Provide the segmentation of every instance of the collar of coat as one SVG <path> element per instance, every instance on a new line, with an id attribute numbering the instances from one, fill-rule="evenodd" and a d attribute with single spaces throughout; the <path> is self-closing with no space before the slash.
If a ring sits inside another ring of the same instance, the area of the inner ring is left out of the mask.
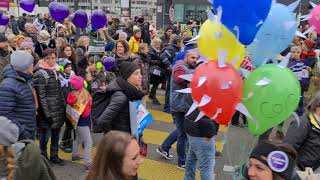
<path id="1" fill-rule="evenodd" d="M 309 116 L 308 115 L 310 121 L 312 125 L 318 129 L 320 129 L 320 126 L 313 114 L 310 113 Z"/>

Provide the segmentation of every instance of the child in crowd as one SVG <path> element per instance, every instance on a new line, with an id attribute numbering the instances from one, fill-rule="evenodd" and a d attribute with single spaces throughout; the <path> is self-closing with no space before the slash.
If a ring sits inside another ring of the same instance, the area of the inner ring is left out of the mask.
<path id="1" fill-rule="evenodd" d="M 69 84 L 69 79 L 70 81 L 71 77 L 75 75 L 72 69 L 72 63 L 70 60 L 66 59 L 62 60 L 59 65 L 60 69 L 59 78 L 61 86 L 65 98 L 66 100 L 69 93 L 70 91 L 71 93 L 71 88 Z M 68 119 L 66 117 L 66 128 L 64 131 L 61 142 L 60 147 L 63 151 L 67 153 L 71 153 L 72 151 L 73 138 L 72 137 L 72 129 L 73 129 L 72 125 Z"/>
<path id="2" fill-rule="evenodd" d="M 113 74 L 105 71 L 102 63 L 100 58 L 96 56 L 93 56 L 89 58 L 89 66 L 87 67 L 87 71 L 86 80 L 88 83 L 88 89 L 92 95 L 96 92 L 100 90 L 106 90 L 108 84 L 115 78 Z"/>
<path id="3" fill-rule="evenodd" d="M 69 93 L 67 98 L 67 102 L 70 106 L 81 114 L 77 123 L 76 118 L 68 116 L 72 124 L 75 129 L 75 139 L 73 143 L 72 154 L 72 161 L 76 161 L 82 159 L 80 158 L 79 149 L 80 145 L 84 144 L 84 156 L 83 158 L 85 162 L 85 169 L 86 171 L 90 169 L 92 160 L 91 158 L 92 142 L 92 138 L 90 132 L 90 116 L 92 103 L 92 99 L 90 94 L 84 87 L 84 79 L 79 76 L 73 76 L 69 81 L 73 89 L 73 91 Z"/>

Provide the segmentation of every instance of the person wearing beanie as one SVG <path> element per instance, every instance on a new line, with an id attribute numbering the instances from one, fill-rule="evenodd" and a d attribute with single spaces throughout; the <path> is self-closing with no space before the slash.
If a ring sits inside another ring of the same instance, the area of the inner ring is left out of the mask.
<path id="1" fill-rule="evenodd" d="M 116 80 L 111 82 L 108 86 L 106 92 L 104 92 L 104 96 L 110 96 L 110 99 L 107 103 L 103 112 L 94 122 L 105 134 L 112 130 L 117 130 L 127 132 L 131 134 L 131 129 L 129 107 L 129 101 L 133 101 L 142 100 L 145 94 L 141 91 L 142 77 L 140 67 L 136 63 L 130 62 L 122 62 L 120 65 L 120 76 L 116 78 Z"/>
<path id="2" fill-rule="evenodd" d="M 23 180 L 25 179 L 40 180 L 44 179 L 49 180 L 57 180 L 53 172 L 50 168 L 46 160 L 42 158 L 39 148 L 35 145 L 34 141 L 30 140 L 18 141 L 19 133 L 19 129 L 16 124 L 11 121 L 5 117 L 0 116 L 0 179 L 13 180 Z"/>
<path id="3" fill-rule="evenodd" d="M 84 144 L 84 154 L 83 158 L 85 162 L 85 170 L 87 171 L 90 169 L 92 160 L 91 158 L 92 140 L 90 129 L 90 116 L 92 103 L 92 99 L 90 94 L 84 87 L 84 79 L 79 76 L 73 76 L 70 80 L 70 84 L 72 87 L 73 91 L 68 94 L 67 101 L 68 105 L 67 110 L 67 116 L 72 125 L 75 130 L 75 136 L 77 137 L 73 143 L 72 152 L 72 161 L 80 160 L 80 154 L 79 149 L 80 145 Z M 73 117 L 72 114 L 69 114 L 68 111 L 70 108 L 80 113 L 80 117 Z"/>
<path id="4" fill-rule="evenodd" d="M 270 142 L 264 142 L 259 144 L 255 147 L 251 153 L 247 168 L 244 175 L 248 180 L 301 180 L 296 170 L 296 165 L 295 161 L 297 156 L 296 151 L 292 147 L 287 144 L 282 144 L 278 143 L 278 144 Z"/>
<path id="5" fill-rule="evenodd" d="M 48 159 L 47 147 L 49 136 L 51 136 L 50 157 L 50 162 L 57 165 L 62 166 L 64 165 L 64 161 L 58 157 L 60 132 L 63 125 L 65 121 L 66 104 L 62 89 L 58 78 L 59 76 L 59 72 L 57 72 L 56 63 L 57 56 L 55 51 L 49 48 L 44 51 L 44 58 L 38 62 L 34 70 L 35 72 L 33 80 L 33 85 L 37 94 L 39 104 L 38 115 L 38 126 L 41 133 L 40 144 L 40 148 L 43 155 Z"/>
<path id="6" fill-rule="evenodd" d="M 26 52 L 22 51 L 16 51 L 11 54 L 11 63 L 6 66 L 3 71 L 4 79 L 0 85 L 0 115 L 8 118 L 19 127 L 19 140 L 30 139 L 35 139 L 36 121 L 36 97 L 34 96 L 34 92 L 31 86 L 32 79 L 33 75 L 33 63 L 34 59 L 33 56 Z"/>
<path id="7" fill-rule="evenodd" d="M 37 53 L 40 57 L 41 59 L 43 56 L 43 51 L 48 48 L 49 41 L 50 35 L 46 30 L 41 30 L 38 35 L 37 38 L 37 43 L 35 45 L 35 53 Z"/>
<path id="8" fill-rule="evenodd" d="M 141 32 L 140 28 L 137 28 L 133 30 L 133 36 L 130 38 L 129 43 L 129 49 L 131 53 L 131 56 L 133 56 L 138 52 L 139 44 L 142 43 L 141 38 Z"/>

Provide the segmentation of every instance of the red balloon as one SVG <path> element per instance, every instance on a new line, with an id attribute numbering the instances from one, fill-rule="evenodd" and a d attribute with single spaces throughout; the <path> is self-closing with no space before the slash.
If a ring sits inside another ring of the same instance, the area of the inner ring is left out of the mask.
<path id="1" fill-rule="evenodd" d="M 208 117 L 215 120 L 219 124 L 223 125 L 227 125 L 235 112 L 235 109 L 238 103 L 240 103 L 242 96 L 242 87 L 243 85 L 241 77 L 237 71 L 232 65 L 226 64 L 225 67 L 219 67 L 218 62 L 216 61 L 210 61 L 209 63 L 203 64 L 198 67 L 194 73 L 191 83 L 192 93 L 192 97 L 195 102 L 198 103 L 198 109 L 204 113 Z"/>

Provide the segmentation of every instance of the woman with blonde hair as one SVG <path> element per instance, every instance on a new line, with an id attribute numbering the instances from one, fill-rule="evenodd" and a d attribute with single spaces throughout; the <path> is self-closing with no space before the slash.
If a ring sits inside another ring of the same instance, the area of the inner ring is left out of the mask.
<path id="1" fill-rule="evenodd" d="M 98 146 L 97 152 L 92 164 L 92 167 L 86 179 L 87 180 L 132 180 L 137 179 L 137 172 L 140 165 L 142 164 L 143 160 L 140 156 L 140 151 L 138 143 L 134 137 L 127 133 L 119 131 L 111 131 L 103 137 Z"/>
<path id="2" fill-rule="evenodd" d="M 56 178 L 54 174 L 50 168 L 47 162 L 41 154 L 39 149 L 32 140 L 26 140 L 17 142 L 19 134 L 19 130 L 17 126 L 5 117 L 0 116 L 0 179 L 13 180 L 24 180 L 28 179 L 37 180 L 44 180 L 42 179 L 51 180 L 55 180 Z"/>

